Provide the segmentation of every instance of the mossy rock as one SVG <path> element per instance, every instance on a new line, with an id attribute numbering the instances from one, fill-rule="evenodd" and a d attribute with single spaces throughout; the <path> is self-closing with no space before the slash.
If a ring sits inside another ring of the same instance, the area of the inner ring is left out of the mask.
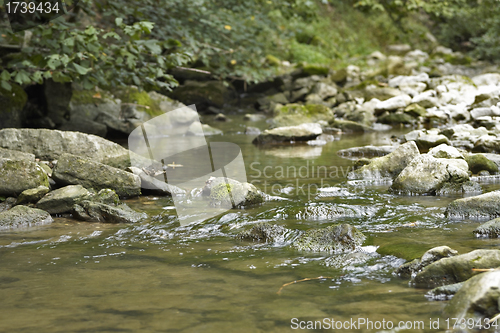
<path id="1" fill-rule="evenodd" d="M 326 66 L 317 64 L 304 64 L 302 67 L 303 74 L 304 73 L 308 75 L 321 75 L 325 76 L 329 74 L 330 70 L 330 68 Z"/>
<path id="2" fill-rule="evenodd" d="M 283 226 L 275 224 L 263 223 L 258 223 L 251 228 L 240 233 L 236 236 L 238 239 L 243 240 L 257 242 L 264 242 L 269 243 L 280 242 L 284 242 L 289 236 L 291 231 Z"/>
<path id="3" fill-rule="evenodd" d="M 426 109 L 418 104 L 416 104 L 414 103 L 407 106 L 404 110 L 405 113 L 410 115 L 411 116 L 416 117 L 425 116 L 427 113 Z"/>
<path id="4" fill-rule="evenodd" d="M 96 105 L 104 104 L 114 99 L 112 95 L 108 91 L 99 90 L 99 95 L 93 90 L 79 90 L 75 89 L 72 94 L 71 103 L 75 105 L 98 104 Z"/>
<path id="5" fill-rule="evenodd" d="M 24 116 L 23 115 L 23 109 L 27 101 L 27 95 L 25 91 L 20 86 L 16 84 L 12 84 L 11 92 L 0 87 L 0 102 L 2 106 L 0 109 L 0 115 L 1 123 L 0 128 L 18 128 L 22 126 Z"/>
<path id="6" fill-rule="evenodd" d="M 326 252 L 333 252 L 338 253 L 355 251 L 357 249 L 361 246 L 366 238 L 363 234 L 354 227 L 348 224 L 340 224 L 338 225 L 334 225 L 321 229 L 312 229 L 307 231 L 298 238 L 293 244 L 294 247 L 303 251 Z"/>
<path id="7" fill-rule="evenodd" d="M 16 196 L 22 193 L 23 191 L 41 186 L 49 187 L 49 183 L 48 176 L 37 163 L 26 160 L 20 160 L 0 159 L 0 195 L 5 196 Z"/>
<path id="8" fill-rule="evenodd" d="M 369 132 L 373 130 L 368 126 L 353 121 L 340 119 L 333 119 L 335 120 L 329 122 L 330 125 L 336 128 L 338 128 L 346 132 Z"/>
<path id="9" fill-rule="evenodd" d="M 286 104 L 288 105 L 278 106 L 274 109 L 274 116 L 273 123 L 277 126 L 291 126 L 314 122 L 321 120 L 330 121 L 333 117 L 333 111 L 324 105 L 316 104 L 309 104 L 305 105 L 297 104 Z"/>
<path id="10" fill-rule="evenodd" d="M 500 218 L 499 218 L 488 221 L 483 224 L 482 224 L 473 231 L 474 234 L 479 237 L 488 237 L 495 238 L 500 237 Z"/>
<path id="11" fill-rule="evenodd" d="M 473 174 L 477 174 L 481 171 L 487 171 L 491 174 L 495 174 L 499 172 L 498 167 L 495 163 L 484 156 L 485 155 L 479 154 L 472 154 L 465 157 L 466 162 L 468 163 L 469 167 Z"/>
<path id="12" fill-rule="evenodd" d="M 26 206 L 18 205 L 6 211 L 0 213 L 0 230 L 22 228 L 34 226 L 45 225 L 49 224 L 53 222 L 53 220 L 49 213 L 40 209 L 32 208 Z"/>
<path id="13" fill-rule="evenodd" d="M 243 207 L 249 205 L 258 204 L 264 202 L 264 196 L 253 184 L 247 183 L 241 183 L 232 179 L 226 179 L 221 177 L 210 180 L 208 185 L 204 189 L 204 193 L 208 192 L 210 205 L 214 207 L 228 207 L 226 208 Z"/>
<path id="14" fill-rule="evenodd" d="M 391 125 L 400 124 L 413 124 L 416 122 L 415 118 L 410 115 L 406 113 L 389 113 L 378 118 L 378 122 L 382 123 L 383 124 L 393 124 Z"/>
<path id="15" fill-rule="evenodd" d="M 163 114 L 158 100 L 152 99 L 149 93 L 143 90 L 139 90 L 137 87 L 131 86 L 121 87 L 113 91 L 113 94 L 118 98 L 124 103 L 138 104 L 140 110 L 145 112 L 152 117 L 154 117 Z"/>

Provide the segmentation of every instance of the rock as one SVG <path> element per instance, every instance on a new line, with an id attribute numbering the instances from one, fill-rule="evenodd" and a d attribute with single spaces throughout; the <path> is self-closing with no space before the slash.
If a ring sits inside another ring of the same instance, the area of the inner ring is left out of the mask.
<path id="1" fill-rule="evenodd" d="M 231 97 L 231 91 L 220 81 L 209 81 L 201 82 L 188 80 L 182 85 L 177 88 L 171 93 L 171 97 L 187 105 L 191 105 L 194 104 L 201 109 L 206 108 L 209 106 L 214 106 L 220 108 L 224 105 L 225 101 Z"/>
<path id="2" fill-rule="evenodd" d="M 444 310 L 444 315 L 451 318 L 459 318 L 459 320 L 463 318 L 467 323 L 470 320 L 475 323 L 487 324 L 487 319 L 491 319 L 500 312 L 500 307 L 498 300 L 500 297 L 500 271 L 496 271 L 488 272 L 475 276 L 466 281 L 447 305 Z M 471 332 L 474 330 L 469 330 L 465 332 Z"/>
<path id="3" fill-rule="evenodd" d="M 439 134 L 429 134 L 422 132 L 421 132 L 415 141 L 419 149 L 419 150 L 424 152 L 429 150 L 430 148 L 438 146 L 442 144 L 450 145 L 450 141 L 449 140 L 446 136 Z"/>
<path id="4" fill-rule="evenodd" d="M 0 149 L 0 159 L 20 160 L 24 160 L 28 161 L 35 162 L 35 156 L 34 154 L 26 153 L 20 151 L 1 148 Z"/>
<path id="5" fill-rule="evenodd" d="M 45 225 L 49 224 L 53 222 L 53 220 L 49 213 L 45 211 L 39 209 L 18 205 L 6 211 L 0 212 L 0 230 L 23 228 L 27 227 Z"/>
<path id="6" fill-rule="evenodd" d="M 312 88 L 310 92 L 311 94 L 315 94 L 322 100 L 324 100 L 330 97 L 334 97 L 338 94 L 338 90 L 336 86 L 334 85 L 330 85 L 326 83 L 322 82 L 317 82 Z"/>
<path id="7" fill-rule="evenodd" d="M 395 272 L 398 276 L 402 277 L 407 278 L 413 277 L 426 266 L 430 264 L 443 258 L 450 257 L 458 255 L 457 251 L 447 246 L 440 246 L 431 249 L 425 252 L 420 259 L 416 259 L 410 262 L 404 264 L 397 268 Z"/>
<path id="8" fill-rule="evenodd" d="M 372 131 L 372 128 L 354 121 L 341 119 L 335 119 L 329 122 L 329 123 L 332 127 L 340 129 L 345 132 L 368 132 Z"/>
<path id="9" fill-rule="evenodd" d="M 0 158 L 0 196 L 7 196 L 18 195 L 23 191 L 43 185 L 44 186 L 49 187 L 49 181 L 47 176 L 41 167 L 35 163 L 28 160 L 18 160 L 4 159 Z"/>
<path id="10" fill-rule="evenodd" d="M 230 208 L 247 206 L 264 202 L 264 194 L 252 184 L 248 183 L 241 183 L 233 179 L 220 177 L 211 177 L 203 189 L 204 195 L 208 195 L 211 207 L 226 207 Z"/>
<path id="11" fill-rule="evenodd" d="M 418 49 L 408 52 L 404 57 L 404 61 L 408 63 L 409 62 L 415 61 L 416 62 L 421 63 L 428 59 L 429 58 L 429 54 L 425 52 Z"/>
<path id="12" fill-rule="evenodd" d="M 402 95 L 401 91 L 397 89 L 389 87 L 380 87 L 373 85 L 368 85 L 364 90 L 363 94 L 366 101 L 369 101 L 373 99 L 376 99 L 380 101 L 384 101 L 397 96 Z"/>
<path id="13" fill-rule="evenodd" d="M 468 165 L 464 160 L 456 159 L 446 159 L 436 158 L 427 154 L 416 156 L 402 171 L 394 181 L 390 189 L 392 193 L 412 195 L 423 195 L 428 194 L 433 195 L 447 183 L 463 183 L 469 180 L 468 169 Z"/>
<path id="14" fill-rule="evenodd" d="M 475 120 L 478 120 L 483 117 L 495 117 L 500 116 L 500 110 L 498 107 L 494 106 L 492 107 L 483 107 L 475 108 L 470 111 L 471 118 Z"/>
<path id="15" fill-rule="evenodd" d="M 261 130 L 260 129 L 255 127 L 247 126 L 245 129 L 245 134 L 248 135 L 257 135 L 261 134 Z"/>
<path id="16" fill-rule="evenodd" d="M 97 136 L 74 132 L 43 129 L 9 129 L 0 130 L 0 147 L 24 152 L 33 154 L 42 160 L 57 160 L 62 153 L 67 153 L 79 156 L 90 158 L 95 161 L 120 168 L 125 168 L 130 166 L 130 158 L 129 151 L 117 144 Z"/>
<path id="17" fill-rule="evenodd" d="M 296 104 L 289 104 L 283 106 L 279 105 L 274 110 L 273 124 L 279 127 L 300 125 L 306 123 L 311 123 L 323 120 L 328 121 L 333 118 L 333 112 L 327 107 L 323 105 L 313 104 L 304 105 Z"/>
<path id="18" fill-rule="evenodd" d="M 107 127 L 104 123 L 100 123 L 81 116 L 76 114 L 72 115 L 70 121 L 66 122 L 57 129 L 64 131 L 75 131 L 84 133 L 91 134 L 102 137 L 105 137 L 107 133 Z"/>
<path id="19" fill-rule="evenodd" d="M 88 221 L 93 221 L 109 223 L 135 223 L 147 218 L 146 213 L 139 213 L 131 209 L 131 208 L 124 204 L 117 206 L 113 206 L 97 202 L 85 200 L 73 206 L 73 213 L 77 219 Z"/>
<path id="20" fill-rule="evenodd" d="M 373 159 L 369 164 L 349 173 L 347 177 L 349 179 L 378 179 L 386 177 L 394 178 L 398 176 L 413 159 L 420 155 L 418 149 L 414 142 L 408 142 L 399 147 L 391 153 L 382 157 Z"/>
<path id="21" fill-rule="evenodd" d="M 11 91 L 7 91 L 0 87 L 0 104 L 2 107 L 0 110 L 0 128 L 17 128 L 22 127 L 23 123 L 24 115 L 23 109 L 27 102 L 27 95 L 23 88 L 16 84 L 12 84 Z"/>
<path id="22" fill-rule="evenodd" d="M 98 190 L 109 188 L 114 190 L 120 196 L 136 196 L 141 194 L 141 182 L 139 177 L 125 171 L 81 157 L 65 153 L 60 156 L 57 164 L 53 172 L 53 179 L 60 184 L 69 185 L 81 185 L 87 188 L 91 188 Z"/>
<path id="23" fill-rule="evenodd" d="M 427 112 L 424 108 L 417 104 L 409 104 L 404 110 L 405 113 L 413 117 L 422 117 L 426 116 Z"/>
<path id="24" fill-rule="evenodd" d="M 449 204 L 446 209 L 445 214 L 448 218 L 457 219 L 477 218 L 478 219 L 490 219 L 500 217 L 500 191 L 495 191 L 476 196 L 458 199 Z"/>
<path id="25" fill-rule="evenodd" d="M 491 174 L 495 174 L 499 171 L 498 167 L 495 163 L 484 156 L 485 155 L 479 154 L 470 154 L 465 157 L 466 162 L 468 163 L 469 167 L 473 174 L 476 174 L 482 171 L 487 171 Z"/>
<path id="26" fill-rule="evenodd" d="M 488 74 L 484 74 L 473 77 L 472 80 L 473 81 L 475 85 L 479 86 L 483 85 L 486 86 L 497 85 L 497 87 L 500 83 L 500 74 L 498 73 L 486 73 Z"/>
<path id="27" fill-rule="evenodd" d="M 418 95 L 414 97 L 411 101 L 411 103 L 417 104 L 424 108 L 431 108 L 437 106 L 439 103 L 436 91 L 430 90 L 426 91 L 425 91 Z"/>
<path id="28" fill-rule="evenodd" d="M 405 54 L 411 51 L 411 46 L 407 44 L 393 44 L 387 46 L 387 51 L 394 54 Z"/>
<path id="29" fill-rule="evenodd" d="M 435 147 L 429 150 L 428 154 L 436 158 L 453 159 L 465 159 L 462 153 L 461 153 L 454 147 L 445 144 L 441 144 L 441 145 Z"/>
<path id="30" fill-rule="evenodd" d="M 362 147 L 355 147 L 344 149 L 337 151 L 337 155 L 348 158 L 351 157 L 381 157 L 389 154 L 395 151 L 399 146 L 375 146 L 369 145 Z"/>
<path id="31" fill-rule="evenodd" d="M 429 291 L 426 295 L 426 297 L 435 300 L 448 300 L 450 299 L 458 292 L 465 282 L 459 282 L 461 283 L 456 283 L 454 284 L 437 287 Z"/>
<path id="32" fill-rule="evenodd" d="M 418 288 L 433 288 L 439 286 L 462 282 L 467 280 L 476 274 L 472 269 L 481 269 L 494 268 L 500 266 L 500 250 L 475 250 L 468 253 L 447 258 L 444 258 L 430 264 L 422 269 L 414 278 L 412 282 Z"/>
<path id="33" fill-rule="evenodd" d="M 388 82 L 389 87 L 397 88 L 401 86 L 411 86 L 415 85 L 419 83 L 423 83 L 425 84 L 429 81 L 429 77 L 427 73 L 423 73 L 413 76 L 408 76 L 404 75 L 398 76 L 391 78 Z"/>
<path id="34" fill-rule="evenodd" d="M 9 197 L 4 200 L 4 201 L 0 203 L 0 212 L 2 212 L 8 210 L 13 207 L 17 203 L 17 199 L 13 197 Z"/>
<path id="35" fill-rule="evenodd" d="M 225 122 L 230 121 L 223 113 L 217 113 L 219 114 L 215 115 L 214 120 L 217 121 Z"/>
<path id="36" fill-rule="evenodd" d="M 41 185 L 41 186 L 23 191 L 18 197 L 17 204 L 30 203 L 34 203 L 40 200 L 43 196 L 49 192 L 49 188 L 46 186 Z"/>
<path id="37" fill-rule="evenodd" d="M 264 111 L 268 111 L 274 109 L 274 107 L 278 104 L 288 104 L 289 102 L 288 98 L 286 97 L 284 93 L 281 92 L 276 94 L 268 96 L 263 97 L 257 100 L 257 104 L 259 109 Z"/>
<path id="38" fill-rule="evenodd" d="M 305 141 L 312 140 L 319 136 L 322 132 L 321 125 L 314 123 L 307 123 L 300 125 L 296 126 L 280 127 L 270 130 L 266 130 L 253 140 L 253 144 L 264 144 L 285 142 L 296 141 Z"/>
<path id="39" fill-rule="evenodd" d="M 459 195 L 463 196 L 464 195 L 475 195 L 482 194 L 482 187 L 477 183 L 473 181 L 467 181 L 460 183 L 445 183 L 441 188 L 436 191 L 436 195 L 440 196 Z"/>
<path id="40" fill-rule="evenodd" d="M 414 117 L 408 114 L 404 113 L 390 113 L 383 115 L 378 118 L 378 121 L 383 124 L 414 124 L 416 121 Z"/>
<path id="41" fill-rule="evenodd" d="M 482 224 L 473 231 L 474 234 L 478 237 L 488 237 L 495 238 L 500 237 L 500 218 L 497 218 Z"/>
<path id="42" fill-rule="evenodd" d="M 96 117 L 95 121 L 106 126 L 110 130 L 122 133 L 128 135 L 138 126 L 130 121 L 125 119 L 121 119 L 109 113 L 102 112 Z"/>
<path id="43" fill-rule="evenodd" d="M 288 229 L 280 225 L 265 223 L 258 223 L 248 230 L 239 233 L 236 237 L 242 240 L 257 242 L 276 243 L 284 243 L 290 236 L 292 232 Z"/>
<path id="44" fill-rule="evenodd" d="M 298 238 L 293 244 L 294 247 L 302 251 L 327 252 L 333 253 L 352 252 L 359 248 L 363 243 L 366 237 L 354 227 L 348 224 L 340 224 L 338 225 L 332 225 L 322 229 L 312 229 L 307 231 Z"/>
<path id="45" fill-rule="evenodd" d="M 489 135 L 483 135 L 474 143 L 474 147 L 472 151 L 474 152 L 495 153 L 500 153 L 500 137 L 493 136 Z"/>
<path id="46" fill-rule="evenodd" d="M 163 177 L 164 175 L 162 174 L 156 177 L 151 177 L 153 176 L 148 175 L 142 170 L 135 167 L 131 167 L 126 170 L 131 172 L 136 176 L 140 177 L 141 182 L 141 186 L 143 189 L 147 189 L 155 191 L 160 193 L 164 195 L 183 195 L 187 192 L 180 188 L 166 183 Z"/>
<path id="47" fill-rule="evenodd" d="M 114 190 L 110 189 L 102 189 L 97 193 L 93 196 L 92 201 L 108 205 L 117 206 L 120 202 L 120 201 L 119 197 Z"/>
<path id="48" fill-rule="evenodd" d="M 396 110 L 400 108 L 404 108 L 408 106 L 412 100 L 410 96 L 403 94 L 402 94 L 378 103 L 375 107 L 375 110 L 378 115 L 384 111 L 389 111 Z"/>
<path id="49" fill-rule="evenodd" d="M 258 121 L 262 121 L 266 119 L 266 116 L 261 114 L 245 114 L 244 118 L 243 120 L 247 121 L 256 122 Z"/>
<path id="50" fill-rule="evenodd" d="M 50 192 L 43 197 L 36 205 L 39 209 L 43 209 L 51 214 L 55 214 L 68 213 L 73 209 L 73 205 L 77 204 L 91 197 L 91 193 L 81 185 L 71 185 Z"/>

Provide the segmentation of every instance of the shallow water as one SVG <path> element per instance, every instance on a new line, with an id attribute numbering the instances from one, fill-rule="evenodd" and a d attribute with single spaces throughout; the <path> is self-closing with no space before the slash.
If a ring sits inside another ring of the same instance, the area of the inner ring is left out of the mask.
<path id="1" fill-rule="evenodd" d="M 415 258 L 434 246 L 448 245 L 462 253 L 479 248 L 498 248 L 500 239 L 476 239 L 471 231 L 480 224 L 475 221 L 448 221 L 443 214 L 446 205 L 455 198 L 389 196 L 388 184 L 361 184 L 346 181 L 345 176 L 353 162 L 336 156 L 336 150 L 369 144 L 388 145 L 392 134 L 398 135 L 402 131 L 378 132 L 361 135 L 336 135 L 336 140 L 320 147 L 296 146 L 278 146 L 263 150 L 251 144 L 252 137 L 241 134 L 245 127 L 239 123 L 215 124 L 226 129 L 227 135 L 209 140 L 235 142 L 241 147 L 246 166 L 248 180 L 267 192 L 280 198 L 249 209 L 233 209 L 203 223 L 180 226 L 171 198 L 148 196 L 126 201 L 133 209 L 147 212 L 151 218 L 142 223 L 133 225 L 86 223 L 58 217 L 52 225 L 0 233 L 0 257 L 2 268 L 0 272 L 0 332 L 11 332 L 290 332 L 301 320 L 323 321 L 324 317 L 342 321 L 361 318 L 373 321 L 392 321 L 396 327 L 400 321 L 412 324 L 423 320 L 423 328 L 385 330 L 396 332 L 432 332 L 428 319 L 437 320 L 447 302 L 427 300 L 425 290 L 410 287 L 407 280 L 394 276 L 392 271 L 407 259 Z M 345 222 L 354 225 L 368 236 L 362 253 L 359 257 L 301 252 L 288 246 L 294 234 L 276 244 L 262 244 L 239 241 L 233 236 L 255 223 L 264 221 L 280 224 L 293 230 L 325 227 L 334 223 Z M 382 331 L 365 325 L 352 329 L 343 329 L 339 331 Z M 483 184 L 486 190 L 499 189 L 499 184 Z M 339 217 L 338 206 L 350 213 Z M 278 292 L 283 285 L 307 278 L 312 279 L 285 286 Z"/>

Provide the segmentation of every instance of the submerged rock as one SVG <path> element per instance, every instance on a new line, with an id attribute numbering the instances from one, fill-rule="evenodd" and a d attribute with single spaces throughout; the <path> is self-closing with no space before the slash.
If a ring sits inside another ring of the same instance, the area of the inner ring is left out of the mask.
<path id="1" fill-rule="evenodd" d="M 93 201 L 85 200 L 77 204 L 72 207 L 74 216 L 80 220 L 89 221 L 93 221 L 111 223 L 135 223 L 147 218 L 147 214 L 137 212 L 124 204 L 115 206 Z"/>
<path id="2" fill-rule="evenodd" d="M 412 281 L 417 288 L 433 288 L 439 286 L 461 282 L 467 280 L 476 274 L 472 269 L 485 269 L 494 268 L 500 266 L 500 250 L 476 250 L 468 253 L 441 259 L 432 263 L 425 267 L 416 275 Z"/>
<path id="3" fill-rule="evenodd" d="M 286 241 L 292 231 L 280 225 L 275 224 L 263 223 L 258 223 L 248 230 L 239 233 L 236 237 L 243 240 L 258 242 L 274 243 L 277 242 L 282 243 Z"/>
<path id="4" fill-rule="evenodd" d="M 81 185 L 70 185 L 50 192 L 44 196 L 41 200 L 37 202 L 36 206 L 41 209 L 45 210 L 51 214 L 56 214 L 67 213 L 71 211 L 74 205 L 80 203 L 81 201 L 89 199 L 91 197 L 91 193 Z"/>
<path id="5" fill-rule="evenodd" d="M 443 258 L 450 257 L 458 255 L 457 251 L 447 246 L 440 246 L 431 249 L 425 252 L 420 259 L 415 259 L 400 266 L 395 272 L 398 276 L 402 277 L 409 278 L 414 276 L 426 266 L 434 262 Z"/>
<path id="6" fill-rule="evenodd" d="M 349 179 L 378 179 L 386 177 L 394 178 L 397 177 L 410 162 L 419 155 L 418 148 L 414 142 L 408 142 L 399 147 L 391 153 L 382 157 L 373 159 L 368 165 L 365 165 L 360 168 L 349 173 L 347 177 Z"/>
<path id="7" fill-rule="evenodd" d="M 26 190 L 40 186 L 44 186 L 49 187 L 49 181 L 47 175 L 39 165 L 28 160 L 18 160 L 4 159 L 0 158 L 0 196 L 15 196 Z"/>
<path id="8" fill-rule="evenodd" d="M 0 230 L 21 228 L 49 224 L 53 222 L 53 220 L 49 213 L 40 209 L 32 208 L 20 205 L 18 205 L 6 211 L 0 212 Z"/>
<path id="9" fill-rule="evenodd" d="M 252 184 L 248 183 L 242 183 L 229 178 L 219 177 L 211 177 L 203 189 L 203 194 L 208 196 L 210 201 L 210 205 L 214 207 L 226 207 L 230 208 L 239 207 L 261 203 L 264 201 L 264 194 Z"/>
<path id="10" fill-rule="evenodd" d="M 458 219 L 475 218 L 483 219 L 488 218 L 488 219 L 500 217 L 500 191 L 495 191 L 476 196 L 458 199 L 449 204 L 446 209 L 445 214 L 448 218 Z"/>
<path id="11" fill-rule="evenodd" d="M 130 166 L 130 160 L 129 151 L 117 144 L 94 135 L 90 135 L 78 132 L 74 132 L 42 129 L 17 129 L 9 128 L 0 130 L 0 147 L 24 152 L 33 154 L 40 159 L 49 161 L 56 160 L 64 153 L 90 158 L 97 162 L 120 168 L 125 168 Z"/>
<path id="12" fill-rule="evenodd" d="M 53 179 L 57 182 L 64 185 L 81 185 L 87 188 L 98 190 L 107 188 L 112 189 L 120 196 L 136 196 L 141 194 L 141 181 L 139 177 L 131 173 L 100 163 L 91 161 L 89 159 L 65 153 L 61 155 L 53 172 Z"/>
<path id="13" fill-rule="evenodd" d="M 49 188 L 46 186 L 42 185 L 38 186 L 38 187 L 26 190 L 21 193 L 18 198 L 17 203 L 17 204 L 30 203 L 34 203 L 40 200 L 43 196 L 49 192 Z"/>
<path id="14" fill-rule="evenodd" d="M 317 137 L 322 134 L 322 130 L 320 125 L 315 123 L 306 123 L 301 125 L 295 126 L 283 127 L 279 127 L 274 129 L 266 130 L 263 132 L 253 140 L 253 144 L 262 144 L 277 143 L 295 141 L 306 141 L 313 140 Z"/>
<path id="15" fill-rule="evenodd" d="M 500 306 L 498 301 L 500 297 L 500 271 L 495 271 L 487 272 L 473 277 L 464 283 L 452 299 L 447 305 L 444 311 L 444 315 L 453 318 L 459 318 L 472 319 L 476 322 L 486 323 L 486 318 L 490 319 L 497 315 L 500 311 Z"/>
<path id="16" fill-rule="evenodd" d="M 485 223 L 476 228 L 473 232 L 476 236 L 481 237 L 500 237 L 500 218 L 496 218 Z"/>
<path id="17" fill-rule="evenodd" d="M 362 245 L 366 237 L 354 227 L 348 224 L 341 224 L 339 225 L 334 225 L 321 229 L 312 229 L 307 231 L 298 238 L 293 244 L 293 246 L 300 250 L 319 252 L 335 252 L 337 253 L 354 251 Z"/>
<path id="18" fill-rule="evenodd" d="M 429 194 L 434 195 L 447 183 L 463 183 L 469 180 L 468 169 L 468 165 L 464 160 L 456 159 L 437 159 L 430 155 L 427 154 L 418 156 L 410 162 L 394 181 L 390 189 L 391 192 L 400 194 L 421 195 Z"/>

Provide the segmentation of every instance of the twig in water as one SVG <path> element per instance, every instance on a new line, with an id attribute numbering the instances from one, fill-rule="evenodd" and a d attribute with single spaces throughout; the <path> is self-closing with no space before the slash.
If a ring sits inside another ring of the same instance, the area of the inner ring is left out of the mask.
<path id="1" fill-rule="evenodd" d="M 320 277 L 310 278 L 305 278 L 300 280 L 296 280 L 288 283 L 286 283 L 283 285 L 281 287 L 278 291 L 277 294 L 280 294 L 283 288 L 290 285 L 300 282 L 308 281 L 312 280 L 327 279 L 331 278 L 334 279 L 332 277 L 318 276 Z"/>

